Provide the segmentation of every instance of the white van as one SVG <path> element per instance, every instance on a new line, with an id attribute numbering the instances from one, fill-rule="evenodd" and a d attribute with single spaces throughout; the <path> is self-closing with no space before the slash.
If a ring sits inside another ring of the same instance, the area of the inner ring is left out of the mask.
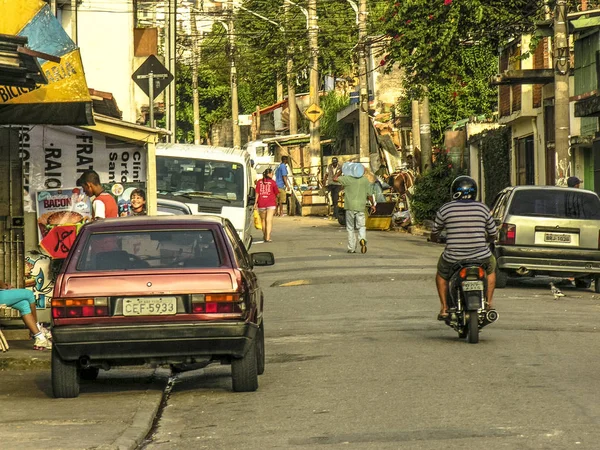
<path id="1" fill-rule="evenodd" d="M 212 214 L 228 218 L 235 227 L 246 248 L 250 248 L 253 207 L 255 199 L 255 189 L 251 181 L 250 155 L 245 151 L 230 148 L 188 144 L 158 144 L 156 151 L 157 193 L 159 199 L 173 200 L 185 203 L 190 207 L 192 214 Z"/>

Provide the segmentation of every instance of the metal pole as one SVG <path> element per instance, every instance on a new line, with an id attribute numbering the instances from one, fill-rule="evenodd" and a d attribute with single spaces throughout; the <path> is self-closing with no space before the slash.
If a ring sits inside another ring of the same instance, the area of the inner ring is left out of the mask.
<path id="1" fill-rule="evenodd" d="M 318 47 L 317 0 L 309 0 L 307 9 L 309 14 L 308 23 L 309 21 L 309 28 L 308 32 L 309 36 L 310 66 L 310 75 L 309 79 L 310 85 L 310 104 L 319 105 L 319 78 L 318 59 L 319 51 Z M 310 157 L 311 175 L 315 176 L 318 174 L 321 164 L 320 132 L 319 125 L 319 121 L 314 122 L 310 121 Z"/>
<path id="2" fill-rule="evenodd" d="M 230 47 L 230 60 L 231 68 L 230 72 L 231 92 L 232 117 L 233 139 L 233 148 L 241 148 L 241 136 L 239 122 L 238 90 L 237 85 L 237 76 L 235 62 L 235 34 L 233 8 L 233 0 L 228 0 L 229 10 L 228 30 Z"/>
<path id="3" fill-rule="evenodd" d="M 150 128 L 154 128 L 154 108 L 153 104 L 154 96 L 154 75 L 152 71 L 148 74 L 149 92 L 149 124 Z"/>
<path id="4" fill-rule="evenodd" d="M 555 111 L 555 134 L 556 170 L 555 178 L 557 184 L 566 184 L 566 178 L 572 174 L 569 151 L 570 114 L 569 105 L 569 54 L 567 20 L 567 4 L 566 0 L 557 0 L 554 17 L 554 62 L 555 66 L 554 81 Z"/>
<path id="5" fill-rule="evenodd" d="M 431 169 L 432 159 L 431 135 L 430 128 L 429 99 L 426 91 L 419 107 L 420 111 L 420 115 L 419 119 L 420 123 L 420 132 L 421 154 L 421 169 L 422 173 Z"/>
<path id="6" fill-rule="evenodd" d="M 368 65 L 366 60 L 367 56 L 367 0 L 359 0 L 358 28 L 359 44 L 359 60 L 358 62 L 359 80 L 359 149 L 360 159 L 363 164 L 370 164 L 370 149 L 369 110 L 369 99 L 367 69 Z"/>
<path id="7" fill-rule="evenodd" d="M 194 141 L 196 145 L 200 145 L 200 129 L 199 106 L 198 81 L 198 45 L 197 32 L 198 34 L 197 25 L 196 10 L 198 7 L 198 0 L 196 0 L 194 8 L 191 8 L 191 20 L 192 42 L 192 80 L 193 102 L 193 119 Z"/>

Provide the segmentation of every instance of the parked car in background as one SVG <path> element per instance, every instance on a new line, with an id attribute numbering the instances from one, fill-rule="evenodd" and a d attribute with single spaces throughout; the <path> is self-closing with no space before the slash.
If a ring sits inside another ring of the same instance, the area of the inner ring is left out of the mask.
<path id="1" fill-rule="evenodd" d="M 214 362 L 231 364 L 233 391 L 255 391 L 258 386 L 258 375 L 263 373 L 265 364 L 263 308 L 264 299 L 253 266 L 274 264 L 273 253 L 266 252 L 249 254 L 229 219 L 214 216 L 173 215 L 152 217 L 143 216 L 103 220 L 84 225 L 56 280 L 52 305 L 53 344 L 52 355 L 52 384 L 54 397 L 77 397 L 80 379 L 95 379 L 100 369 L 107 370 L 114 366 L 152 364 L 169 364 L 177 367 Z"/>
<path id="2" fill-rule="evenodd" d="M 600 198 L 593 192 L 580 189 L 549 186 L 520 186 L 506 188 L 496 196 L 492 209 L 492 214 L 499 229 L 499 235 L 494 247 L 494 252 L 498 263 L 497 288 L 505 288 L 509 276 L 526 276 L 545 275 L 557 277 L 575 277 L 576 287 L 589 288 L 595 280 L 595 291 L 600 293 Z"/>

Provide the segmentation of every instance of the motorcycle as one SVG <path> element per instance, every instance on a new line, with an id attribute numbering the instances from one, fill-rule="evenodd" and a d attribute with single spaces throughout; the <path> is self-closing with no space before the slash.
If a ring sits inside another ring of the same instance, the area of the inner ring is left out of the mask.
<path id="1" fill-rule="evenodd" d="M 494 322 L 499 318 L 496 310 L 488 309 L 486 296 L 487 284 L 486 270 L 480 261 L 464 261 L 456 264 L 453 268 L 453 274 L 450 279 L 448 297 L 448 316 L 444 322 L 456 331 L 461 339 L 466 338 L 467 342 L 474 344 L 479 342 L 479 330 Z"/>

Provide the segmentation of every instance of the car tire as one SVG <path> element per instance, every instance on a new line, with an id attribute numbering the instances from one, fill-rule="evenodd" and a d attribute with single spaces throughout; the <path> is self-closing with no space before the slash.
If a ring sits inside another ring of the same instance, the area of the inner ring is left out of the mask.
<path id="1" fill-rule="evenodd" d="M 260 326 L 257 333 L 256 341 L 257 369 L 257 375 L 263 375 L 265 368 L 265 354 L 264 331 L 264 320 Z"/>
<path id="2" fill-rule="evenodd" d="M 499 269 L 496 269 L 496 283 L 495 287 L 499 289 L 502 289 L 506 287 L 508 282 L 508 273 Z"/>
<path id="3" fill-rule="evenodd" d="M 593 280 L 590 278 L 578 278 L 576 279 L 575 280 L 575 284 L 576 288 L 581 289 L 589 289 L 591 286 Z"/>
<path id="4" fill-rule="evenodd" d="M 600 276 L 596 275 L 598 276 L 595 276 L 594 281 L 595 286 L 594 289 L 595 293 L 600 293 Z"/>
<path id="5" fill-rule="evenodd" d="M 99 368 L 95 367 L 89 367 L 85 368 L 79 369 L 79 376 L 81 380 L 89 381 L 93 381 L 97 379 L 99 374 Z"/>
<path id="6" fill-rule="evenodd" d="M 256 341 L 253 339 L 247 352 L 244 357 L 233 359 L 231 363 L 232 373 L 232 383 L 233 391 L 238 392 L 249 392 L 256 391 L 258 387 L 257 354 L 257 350 Z"/>
<path id="7" fill-rule="evenodd" d="M 78 370 L 75 362 L 66 362 L 61 359 L 55 346 L 52 350 L 51 369 L 52 388 L 54 397 L 57 398 L 73 398 L 78 397 L 80 390 L 80 383 Z"/>

